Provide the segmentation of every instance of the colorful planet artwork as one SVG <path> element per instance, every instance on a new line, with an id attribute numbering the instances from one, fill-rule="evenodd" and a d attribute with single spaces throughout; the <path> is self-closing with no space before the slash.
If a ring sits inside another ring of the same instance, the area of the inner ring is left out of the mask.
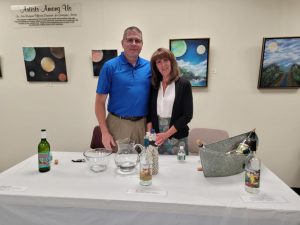
<path id="1" fill-rule="evenodd" d="M 64 47 L 23 47 L 23 54 L 25 66 L 27 81 L 36 81 L 41 82 L 45 81 L 62 82 L 68 82 L 66 68 Z"/>
<path id="2" fill-rule="evenodd" d="M 117 50 L 92 50 L 92 54 L 93 72 L 94 76 L 99 76 L 99 74 L 104 63 L 109 60 L 117 56 Z"/>
<path id="3" fill-rule="evenodd" d="M 209 50 L 209 38 L 201 38 L 197 39 L 171 39 L 169 43 L 170 45 L 170 49 L 173 53 L 175 57 L 179 67 L 181 76 L 185 78 L 190 81 L 193 87 L 207 87 L 208 75 Z"/>

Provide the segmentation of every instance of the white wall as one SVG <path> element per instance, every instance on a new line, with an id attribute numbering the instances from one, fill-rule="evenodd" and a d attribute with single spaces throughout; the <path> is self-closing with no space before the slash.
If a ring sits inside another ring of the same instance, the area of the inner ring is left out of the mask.
<path id="1" fill-rule="evenodd" d="M 290 186 L 300 187 L 300 144 L 299 140 L 300 128 L 300 117 L 299 90 L 264 90 L 256 88 L 258 78 L 262 41 L 262 37 L 291 36 L 300 36 L 299 15 L 300 1 L 294 0 L 184 0 L 148 0 L 76 0 L 82 4 L 82 26 L 73 28 L 32 28 L 14 29 L 11 24 L 10 15 L 10 4 L 44 3 L 48 1 L 16 1 L 2 0 L 0 4 L 0 53 L 3 76 L 0 82 L 0 172 L 37 152 L 40 128 L 46 128 L 53 151 L 85 151 L 89 146 L 92 129 L 97 122 L 94 113 L 94 102 L 97 79 L 92 76 L 91 49 L 121 49 L 120 41 L 124 29 L 131 25 L 138 25 L 144 32 L 144 47 L 141 55 L 147 59 L 159 47 L 167 47 L 171 38 L 192 38 L 211 37 L 210 60 L 210 71 L 216 70 L 216 74 L 209 73 L 208 88 L 197 88 L 193 89 L 194 101 L 194 117 L 189 127 L 207 127 L 225 129 L 233 136 L 250 130 L 255 127 L 260 138 L 258 152 L 263 162 Z M 26 80 L 22 50 L 23 46 L 45 47 L 65 46 L 67 69 L 69 83 L 30 83 Z M 56 0 L 56 4 L 62 0 Z"/>

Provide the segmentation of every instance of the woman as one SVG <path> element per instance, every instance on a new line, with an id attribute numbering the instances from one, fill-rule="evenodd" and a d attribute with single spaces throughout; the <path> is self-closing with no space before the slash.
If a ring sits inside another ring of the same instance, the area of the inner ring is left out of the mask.
<path id="1" fill-rule="evenodd" d="M 174 55 L 170 50 L 163 48 L 158 48 L 153 54 L 151 58 L 152 85 L 147 129 L 149 132 L 154 127 L 156 134 L 156 144 L 159 145 L 159 154 L 177 154 L 180 145 L 185 144 L 185 149 L 187 155 L 188 153 L 187 139 L 189 131 L 189 127 L 186 125 L 191 121 L 193 114 L 193 105 L 192 90 L 190 82 L 179 76 L 179 69 Z"/>

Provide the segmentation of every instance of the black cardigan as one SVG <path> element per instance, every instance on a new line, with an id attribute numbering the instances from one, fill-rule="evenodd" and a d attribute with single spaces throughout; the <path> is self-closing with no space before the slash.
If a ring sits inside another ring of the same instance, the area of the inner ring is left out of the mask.
<path id="1" fill-rule="evenodd" d="M 191 83 L 183 78 L 179 78 L 175 83 L 175 96 L 170 123 L 170 128 L 173 124 L 176 129 L 178 131 L 169 138 L 173 138 L 180 139 L 188 136 L 189 131 L 189 127 L 187 125 L 191 120 L 193 116 L 193 101 Z M 153 87 L 151 89 L 150 101 L 149 112 L 147 119 L 148 122 L 152 122 L 152 125 L 156 132 L 159 133 L 159 127 L 157 111 L 157 102 L 158 90 Z"/>

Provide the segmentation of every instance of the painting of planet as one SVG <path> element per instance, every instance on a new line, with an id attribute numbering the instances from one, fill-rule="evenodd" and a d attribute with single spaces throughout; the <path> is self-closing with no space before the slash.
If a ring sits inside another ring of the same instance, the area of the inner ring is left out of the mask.
<path id="1" fill-rule="evenodd" d="M 210 38 L 198 38 L 196 39 L 170 39 L 169 44 L 170 49 L 173 53 L 175 57 L 179 67 L 181 76 L 185 78 L 190 81 L 193 87 L 207 87 L 208 83 L 208 74 L 209 52 L 209 46 Z"/>
<path id="2" fill-rule="evenodd" d="M 104 63 L 109 60 L 117 56 L 117 50 L 92 50 L 92 56 L 93 72 L 94 76 L 99 76 L 99 74 Z"/>
<path id="3" fill-rule="evenodd" d="M 259 77 L 258 82 L 258 88 L 300 88 L 300 37 L 273 37 L 271 38 L 264 38 L 263 41 L 261 61 Z"/>
<path id="4" fill-rule="evenodd" d="M 25 66 L 27 81 L 50 82 L 48 81 L 59 82 L 68 82 L 66 68 L 64 47 L 23 47 L 23 54 Z"/>

